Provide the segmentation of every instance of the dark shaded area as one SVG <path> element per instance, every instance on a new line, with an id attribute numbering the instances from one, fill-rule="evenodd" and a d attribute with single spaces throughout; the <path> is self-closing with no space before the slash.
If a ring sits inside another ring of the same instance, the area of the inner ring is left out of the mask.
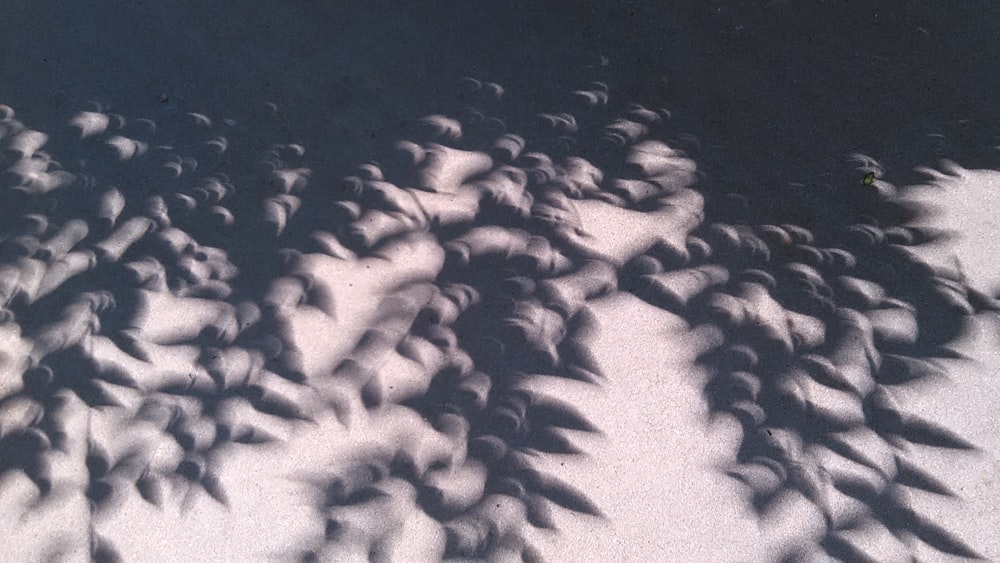
<path id="1" fill-rule="evenodd" d="M 231 2 L 77 3 L 12 1 L 5 3 L 0 20 L 0 95 L 33 123 L 62 118 L 75 104 L 91 98 L 107 102 L 118 112 L 139 116 L 160 105 L 215 115 L 253 111 L 264 102 L 277 102 L 286 128 L 312 147 L 325 147 L 322 157 L 339 166 L 362 158 L 377 143 L 394 139 L 390 132 L 399 122 L 449 98 L 455 75 L 471 74 L 501 83 L 513 94 L 543 104 L 576 83 L 577 63 L 596 64 L 606 55 L 625 99 L 658 99 L 674 111 L 678 129 L 697 134 L 704 151 L 726 162 L 728 172 L 715 180 L 753 190 L 808 174 L 844 151 L 868 150 L 891 166 L 901 150 L 914 151 L 913 140 L 929 133 L 943 133 L 946 145 L 975 145 L 988 154 L 965 154 L 978 162 L 988 158 L 996 123 L 1000 49 L 996 41 L 1000 6 L 987 0 L 964 2 L 851 2 L 830 0 L 810 2 L 483 2 L 369 3 L 264 1 L 251 8 Z M 921 158 L 948 149 L 928 140 Z"/>
<path id="2" fill-rule="evenodd" d="M 932 370 L 913 357 L 947 344 L 959 331 L 964 311 L 934 280 L 933 273 L 891 247 L 882 230 L 915 212 L 895 205 L 853 177 L 836 175 L 845 152 L 868 151 L 890 170 L 949 156 L 973 167 L 996 163 L 999 7 L 972 1 L 944 9 L 927 3 L 771 2 L 683 2 L 660 8 L 633 2 L 583 6 L 572 2 L 393 5 L 377 2 L 351 9 L 329 2 L 263 2 L 250 10 L 233 2 L 59 5 L 13 1 L 0 12 L 0 100 L 17 108 L 21 118 L 43 130 L 55 130 L 87 100 L 99 100 L 110 111 L 133 116 L 193 112 L 232 117 L 308 146 L 313 200 L 283 241 L 305 249 L 305 235 L 318 225 L 339 225 L 346 219 L 316 203 L 346 197 L 337 180 L 345 168 L 382 151 L 416 115 L 461 105 L 454 79 L 464 73 L 503 84 L 513 104 L 563 108 L 560 96 L 595 76 L 615 85 L 618 100 L 652 100 L 675 113 L 667 135 L 694 133 L 677 139 L 705 168 L 709 221 L 697 234 L 734 278 L 722 290 L 734 292 L 741 282 L 758 283 L 791 311 L 814 316 L 841 334 L 858 328 L 840 313 L 857 305 L 828 287 L 829 278 L 845 272 L 872 281 L 916 308 L 921 329 L 917 349 L 885 348 L 899 354 L 874 375 L 880 384 L 903 384 Z M 477 287 L 486 297 L 456 324 L 457 340 L 493 382 L 444 373 L 425 396 L 406 404 L 431 418 L 459 412 L 470 421 L 471 456 L 492 465 L 486 492 L 522 499 L 533 525 L 551 528 L 547 501 L 587 514 L 601 513 L 582 493 L 523 467 L 507 450 L 579 453 L 558 428 L 594 430 L 569 404 L 541 403 L 513 386 L 515 372 L 555 372 L 560 356 L 582 370 L 559 376 L 587 378 L 586 353 L 538 329 L 545 308 L 524 285 L 543 272 L 537 259 L 529 256 L 508 263 L 486 259 L 471 268 L 447 267 L 441 277 Z M 856 423 L 825 419 L 784 394 L 767 378 L 800 360 L 772 334 L 729 325 L 728 311 L 708 307 L 712 292 L 691 298 L 651 293 L 642 296 L 699 322 L 709 320 L 727 327 L 732 346 L 705 360 L 723 375 L 707 389 L 713 407 L 734 413 L 748 430 L 739 461 L 769 456 L 788 469 L 798 461 L 762 434 L 762 415 L 770 426 L 793 429 L 803 440 L 817 442 Z M 257 298 L 290 257 L 275 250 L 272 234 L 253 221 L 235 236 L 202 225 L 202 216 L 179 216 L 175 223 L 207 245 L 228 246 L 245 271 L 236 297 Z M 874 394 L 864 396 L 863 421 L 886 439 L 967 450 L 973 445 L 928 422 L 906 416 Z M 904 502 L 847 483 L 842 492 L 867 502 L 893 531 L 908 531 L 944 551 L 968 556 L 973 552 L 931 523 L 921 521 Z M 231 152 L 243 159 L 209 164 L 241 171 L 230 180 L 250 189 L 232 202 L 235 214 L 249 214 L 269 188 L 257 160 L 269 141 L 249 134 Z M 6 469 L 24 466 L 43 493 L 50 484 L 40 454 L 56 444 L 34 428 L 0 439 Z M 74 377 L 80 358 L 72 351 L 51 356 L 42 388 L 71 388 L 90 405 L 117 404 L 93 379 Z M 350 486 L 339 480 L 328 492 L 329 505 L 369 503 L 384 494 L 371 486 L 389 474 L 418 481 L 414 461 L 400 457 Z M 709 222 L 740 224 L 791 222 L 809 229 L 785 246 L 769 241 L 770 249 L 740 238 L 732 249 Z M 180 418 L 167 427 L 188 455 L 175 471 L 224 504 L 226 496 Z M 180 187 L 158 176 L 151 166 L 88 171 L 129 190 L 131 202 Z M 37 304 L 33 321 L 25 302 L 11 305 L 31 333 L 87 286 L 71 283 Z M 87 458 L 91 482 L 86 495 L 96 507 L 111 501 L 114 490 L 104 478 L 117 469 L 96 450 Z M 256 410 L 285 418 L 300 418 L 296 405 L 250 385 L 239 392 Z M 943 494 L 946 488 L 915 468 L 900 466 L 896 483 Z M 441 490 L 426 486 L 417 498 L 429 514 L 446 519 Z M 259 443 L 268 437 L 219 426 L 217 442 Z M 115 286 L 120 270 L 101 266 L 86 283 L 96 288 Z M 545 235 L 545 229 L 498 212 L 487 221 Z M 820 504 L 810 479 L 789 472 L 786 482 Z M 145 474 L 135 483 L 144 498 L 157 505 L 163 495 Z M 73 217 L 94 202 L 81 199 L 52 212 L 55 220 Z M 552 154 L 572 152 L 554 139 L 530 139 Z M 782 267 L 802 263 L 821 269 L 825 281 Z M 819 252 L 831 248 L 850 251 L 856 267 Z M 853 555 L 833 534 L 824 541 L 831 554 Z M 620 160 L 620 150 L 586 155 L 602 165 Z M 115 560 L 111 547 L 96 540 L 94 559 Z M 535 126 L 522 111 L 509 129 L 532 131 Z M 52 398 L 26 380 L 46 373 L 25 376 L 29 394 L 40 401 Z M 208 415 L 224 392 L 201 395 Z M 538 340 L 543 346 L 512 358 L 504 349 L 526 349 Z M 565 317 L 567 333 L 585 321 Z M 337 522 L 330 521 L 326 535 L 337 537 Z M 166 252 L 138 244 L 135 252 Z M 833 382 L 838 391 L 853 391 L 845 382 Z M 463 552 L 452 536 L 448 551 Z M 296 155 L 281 155 L 291 167 Z"/>

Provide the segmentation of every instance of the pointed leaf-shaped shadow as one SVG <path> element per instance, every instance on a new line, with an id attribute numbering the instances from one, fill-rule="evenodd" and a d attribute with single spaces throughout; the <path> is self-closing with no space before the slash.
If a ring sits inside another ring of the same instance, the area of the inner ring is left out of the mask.
<path id="1" fill-rule="evenodd" d="M 886 344 L 887 352 L 891 352 L 896 355 L 913 358 L 917 358 L 935 360 L 951 360 L 968 361 L 969 357 L 956 350 L 945 345 L 936 345 L 924 342 L 919 342 L 914 344 L 908 344 L 896 343 Z"/>
<path id="2" fill-rule="evenodd" d="M 38 455 L 51 448 L 51 442 L 43 431 L 36 427 L 30 427 L 10 434 L 0 439 L 0 471 L 11 468 L 24 469 L 29 466 Z"/>
<path id="3" fill-rule="evenodd" d="M 820 546 L 824 549 L 827 554 L 837 560 L 864 563 L 878 563 L 878 560 L 870 556 L 838 534 L 829 534 L 820 542 Z"/>
<path id="4" fill-rule="evenodd" d="M 535 548 L 526 544 L 522 550 L 521 556 L 524 563 L 544 563 L 545 561 L 541 554 L 541 552 Z"/>
<path id="5" fill-rule="evenodd" d="M 53 395 L 48 397 L 42 402 L 45 414 L 39 422 L 38 426 L 48 437 L 53 448 L 63 453 L 67 453 L 68 441 L 67 425 L 65 419 L 65 407 L 69 401 L 63 396 L 57 395 Z"/>
<path id="6" fill-rule="evenodd" d="M 107 369 L 98 373 L 95 366 L 94 369 L 94 373 L 98 375 L 103 380 L 115 385 L 132 389 L 139 389 L 139 382 L 127 372 L 123 370 L 115 369 Z"/>
<path id="7" fill-rule="evenodd" d="M 593 375 L 599 380 L 606 379 L 606 375 L 601 368 L 593 351 L 587 345 L 584 339 L 575 332 L 568 332 L 571 336 L 563 340 L 557 347 L 560 359 L 559 363 L 562 368 L 567 369 L 574 367 Z M 591 314 L 581 312 L 573 319 Z"/>
<path id="8" fill-rule="evenodd" d="M 130 356 L 147 363 L 151 363 L 151 358 L 146 349 L 142 346 L 141 342 L 132 331 L 124 330 L 112 334 L 110 338 L 121 350 Z"/>
<path id="9" fill-rule="evenodd" d="M 93 563 L 121 563 L 123 559 L 118 551 L 107 539 L 95 534 L 93 539 L 91 557 Z"/>
<path id="10" fill-rule="evenodd" d="M 877 387 L 868 398 L 869 404 L 866 408 L 870 427 L 880 434 L 883 438 L 892 442 L 900 447 L 899 440 L 933 447 L 966 450 L 979 450 L 976 446 L 947 428 L 903 411 L 890 393 L 883 387 Z"/>
<path id="11" fill-rule="evenodd" d="M 846 476 L 842 476 L 833 481 L 833 486 L 838 490 L 847 495 L 872 506 L 884 491 L 885 487 L 880 483 L 875 483 L 859 477 Z"/>
<path id="12" fill-rule="evenodd" d="M 984 560 L 983 556 L 978 553 L 955 535 L 930 520 L 911 512 L 909 516 L 909 524 L 908 529 L 915 535 L 928 545 L 942 552 L 964 558 L 979 560 Z"/>
<path id="13" fill-rule="evenodd" d="M 553 502 L 563 507 L 573 511 L 598 517 L 605 518 L 603 512 L 581 491 L 551 476 L 545 475 L 536 471 L 529 470 L 525 472 L 525 483 L 529 488 Z"/>
<path id="14" fill-rule="evenodd" d="M 201 478 L 201 485 L 210 496 L 218 502 L 228 508 L 230 506 L 229 499 L 221 482 L 217 475 L 212 472 L 208 472 Z"/>
<path id="15" fill-rule="evenodd" d="M 91 481 L 87 487 L 85 493 L 86 498 L 92 503 L 95 508 L 99 510 L 108 505 L 113 498 L 114 492 L 114 486 L 106 480 L 101 479 Z"/>
<path id="16" fill-rule="evenodd" d="M 894 433 L 910 442 L 940 448 L 968 450 L 978 450 L 976 446 L 956 433 L 942 426 L 915 416 L 904 416 L 899 426 Z"/>
<path id="17" fill-rule="evenodd" d="M 120 407 L 124 406 L 103 387 L 95 380 L 87 378 L 82 380 L 74 386 L 77 396 L 90 407 L 94 408 L 107 407 Z"/>
<path id="18" fill-rule="evenodd" d="M 88 451 L 85 462 L 89 475 L 91 479 L 98 479 L 104 477 L 111 471 L 112 465 L 110 455 L 107 450 L 98 444 L 91 442 L 88 446 Z"/>
<path id="19" fill-rule="evenodd" d="M 538 427 L 545 426 L 553 426 L 573 430 L 588 432 L 599 432 L 598 428 L 585 418 L 581 411 L 569 403 L 555 399 L 546 397 L 530 407 L 529 414 L 532 424 Z"/>
<path id="20" fill-rule="evenodd" d="M 40 501 L 49 496 L 53 488 L 52 469 L 52 465 L 45 457 L 37 456 L 30 461 L 24 469 L 25 473 L 30 480 L 35 484 L 39 491 Z"/>
<path id="21" fill-rule="evenodd" d="M 944 483 L 903 458 L 896 456 L 897 468 L 896 483 L 902 485 L 923 490 L 945 496 L 954 497 L 955 493 Z"/>
<path id="22" fill-rule="evenodd" d="M 540 495 L 530 494 L 526 494 L 521 496 L 526 508 L 526 513 L 528 521 L 532 526 L 542 529 L 555 529 L 555 524 L 552 513 L 551 507 L 546 499 Z"/>
<path id="23" fill-rule="evenodd" d="M 593 384 L 600 384 L 601 380 L 599 376 L 578 365 L 570 365 L 559 371 L 559 376 L 584 383 Z"/>
<path id="24" fill-rule="evenodd" d="M 839 455 L 849 460 L 872 469 L 884 475 L 883 471 L 872 457 L 862 450 L 839 436 L 835 435 L 826 435 L 820 441 L 820 443 Z"/>
<path id="25" fill-rule="evenodd" d="M 278 438 L 258 428 L 247 426 L 236 431 L 231 438 L 232 442 L 243 444 L 263 444 L 278 441 Z"/>
<path id="26" fill-rule="evenodd" d="M 139 478 L 136 482 L 136 487 L 139 492 L 142 499 L 158 508 L 163 508 L 164 494 L 164 488 L 162 479 L 152 474 L 146 473 Z"/>
<path id="27" fill-rule="evenodd" d="M 882 363 L 877 375 L 878 382 L 884 384 L 903 384 L 918 380 L 930 378 L 945 378 L 945 369 L 927 360 L 892 354 L 883 354 Z"/>
<path id="28" fill-rule="evenodd" d="M 550 426 L 548 427 L 533 428 L 527 435 L 524 445 L 529 448 L 545 453 L 567 455 L 578 455 L 584 452 L 579 447 L 572 443 L 570 439 L 564 435 L 556 428 Z"/>
<path id="29" fill-rule="evenodd" d="M 255 409 L 261 412 L 289 420 L 299 420 L 312 421 L 297 404 L 291 401 L 272 393 L 268 393 L 264 388 L 256 385 L 251 385 L 245 392 L 246 397 Z"/>

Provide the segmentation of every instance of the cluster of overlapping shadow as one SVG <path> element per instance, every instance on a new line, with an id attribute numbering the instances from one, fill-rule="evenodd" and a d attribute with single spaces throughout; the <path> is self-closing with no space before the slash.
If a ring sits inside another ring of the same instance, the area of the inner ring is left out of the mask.
<path id="1" fill-rule="evenodd" d="M 42 503 L 61 488 L 51 468 L 63 451 L 85 447 L 86 493 L 91 512 L 107 511 L 123 488 L 159 505 L 179 486 L 227 502 L 226 484 L 212 471 L 212 454 L 227 445 L 271 442 L 267 417 L 307 421 L 331 412 L 346 426 L 367 413 L 398 414 L 408 437 L 324 481 L 320 512 L 328 515 L 326 534 L 304 557 L 323 559 L 332 545 L 352 544 L 376 557 L 387 532 L 352 525 L 351 512 L 370 510 L 391 495 L 408 494 L 445 528 L 443 557 L 538 556 L 522 537 L 524 526 L 553 527 L 550 503 L 600 516 L 585 494 L 533 468 L 532 457 L 580 452 L 560 429 L 597 431 L 576 407 L 531 386 L 537 373 L 600 384 L 602 375 L 578 337 L 588 326 L 587 300 L 625 290 L 696 323 L 722 326 L 728 341 L 702 358 L 715 374 L 706 392 L 714 411 L 734 413 L 746 430 L 733 475 L 748 485 L 761 511 L 783 490 L 796 489 L 822 509 L 830 529 L 822 547 L 846 560 L 867 557 L 851 530 L 876 528 L 901 539 L 914 535 L 937 549 L 971 557 L 972 550 L 909 508 L 904 492 L 908 486 L 948 495 L 947 487 L 905 460 L 906 442 L 967 450 L 972 444 L 893 405 L 891 387 L 940 372 L 927 351 L 947 352 L 948 328 L 981 304 L 959 282 L 942 278 L 905 249 L 934 235 L 880 218 L 823 232 L 792 225 L 714 223 L 707 217 L 694 161 L 667 143 L 669 113 L 609 102 L 607 85 L 596 82 L 570 95 L 573 113 L 540 114 L 522 123 L 499 119 L 502 87 L 466 78 L 462 83 L 462 110 L 421 119 L 384 158 L 362 165 L 338 187 L 313 186 L 305 148 L 275 137 L 273 106 L 242 122 L 190 114 L 131 121 L 95 106 L 73 116 L 64 131 L 44 133 L 27 128 L 2 106 L 4 239 L 0 283 L 4 345 L 0 387 L 0 471 L 24 472 Z M 131 438 L 104 442 L 68 421 L 73 408 L 105 414 Z M 98 561 L 116 558 L 113 543 L 94 535 L 92 553 Z M 879 180 L 868 195 L 893 204 L 892 187 Z M 858 183 L 869 169 L 857 163 Z"/>

